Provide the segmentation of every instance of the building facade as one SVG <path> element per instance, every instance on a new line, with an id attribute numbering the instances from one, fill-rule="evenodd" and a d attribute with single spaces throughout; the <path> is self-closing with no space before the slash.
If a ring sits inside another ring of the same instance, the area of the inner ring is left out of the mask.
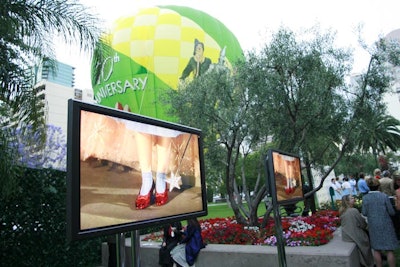
<path id="1" fill-rule="evenodd" d="M 44 86 L 45 95 L 47 124 L 61 128 L 64 135 L 66 136 L 67 132 L 68 106 L 68 99 L 76 99 L 91 103 L 93 103 L 93 93 L 92 89 L 82 89 L 74 88 L 74 81 L 75 77 L 74 72 L 75 68 L 69 65 L 57 61 L 54 69 L 45 64 L 40 65 L 36 73 L 36 79 L 38 82 L 37 86 Z"/>

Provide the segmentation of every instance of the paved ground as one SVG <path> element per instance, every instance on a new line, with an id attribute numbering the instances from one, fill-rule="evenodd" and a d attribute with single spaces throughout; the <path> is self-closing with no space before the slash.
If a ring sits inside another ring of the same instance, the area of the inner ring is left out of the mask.
<path id="1" fill-rule="evenodd" d="M 185 213 L 202 210 L 201 191 L 200 187 L 192 186 L 192 187 L 182 184 L 180 190 L 176 188 L 171 192 L 169 192 L 169 202 L 163 206 L 152 205 L 143 210 L 136 210 L 135 205 L 135 200 L 141 185 L 141 178 L 140 174 L 137 170 L 110 163 L 103 164 L 99 161 L 95 162 L 81 162 L 81 225 L 82 229 L 86 229 L 126 223 Z"/>

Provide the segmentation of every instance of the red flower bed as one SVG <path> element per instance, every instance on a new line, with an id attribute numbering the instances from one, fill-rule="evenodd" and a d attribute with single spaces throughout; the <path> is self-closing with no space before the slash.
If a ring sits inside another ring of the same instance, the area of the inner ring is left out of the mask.
<path id="1" fill-rule="evenodd" d="M 237 223 L 234 218 L 212 218 L 214 219 L 199 220 L 202 228 L 202 235 L 205 243 L 212 244 L 231 244 L 254 245 L 268 245 L 275 246 L 277 241 L 275 234 L 275 224 L 273 219 L 271 218 L 268 225 L 264 228 L 243 226 Z M 282 224 L 283 236 L 287 246 L 316 246 L 328 243 L 333 237 L 333 233 L 341 223 L 337 211 L 324 210 L 317 212 L 311 216 L 305 217 L 282 217 Z M 154 233 L 145 237 L 144 240 L 155 240 L 160 241 L 162 237 L 160 233 Z"/>

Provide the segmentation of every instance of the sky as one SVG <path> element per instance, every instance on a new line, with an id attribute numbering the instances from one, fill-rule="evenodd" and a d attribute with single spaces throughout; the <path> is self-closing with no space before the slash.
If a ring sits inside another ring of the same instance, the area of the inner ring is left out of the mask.
<path id="1" fill-rule="evenodd" d="M 175 5 L 186 6 L 200 10 L 218 19 L 234 34 L 245 51 L 256 49 L 267 43 L 272 33 L 276 32 L 281 25 L 296 32 L 302 29 L 308 29 L 319 23 L 321 30 L 328 29 L 336 32 L 337 46 L 355 48 L 354 68 L 352 72 L 358 72 L 366 68 L 369 60 L 367 54 L 359 49 L 357 43 L 357 26 L 362 25 L 362 38 L 369 44 L 392 31 L 400 28 L 400 1 L 396 0 L 345 0 L 328 1 L 318 0 L 305 0 L 301 1 L 291 0 L 248 0 L 244 1 L 232 0 L 119 0 L 106 1 L 89 0 L 79 0 L 82 4 L 89 7 L 104 20 L 104 27 L 108 29 L 117 18 L 133 14 L 141 8 L 162 5 Z M 58 45 L 56 55 L 58 60 L 75 67 L 75 87 L 82 89 L 90 88 L 90 55 L 83 54 L 75 47 L 67 47 L 63 45 Z"/>

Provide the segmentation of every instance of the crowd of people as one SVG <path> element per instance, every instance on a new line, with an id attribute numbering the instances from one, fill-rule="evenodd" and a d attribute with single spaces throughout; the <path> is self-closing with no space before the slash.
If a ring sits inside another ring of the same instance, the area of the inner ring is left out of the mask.
<path id="1" fill-rule="evenodd" d="M 363 173 L 353 176 L 332 179 L 330 187 L 331 197 L 340 204 L 339 214 L 341 219 L 342 240 L 356 243 L 360 261 L 360 266 L 371 267 L 383 267 L 383 261 L 387 261 L 388 267 L 396 267 L 396 261 L 394 252 L 400 245 L 400 172 L 395 172 L 391 175 L 389 171 L 382 171 L 377 168 L 371 176 L 367 176 Z M 205 247 L 201 235 L 201 228 L 196 218 L 187 220 L 187 225 L 184 229 L 179 221 L 164 226 L 164 238 L 159 253 L 159 264 L 164 267 L 188 267 L 194 265 L 201 249 Z M 362 198 L 362 205 L 360 210 L 354 206 L 356 198 Z"/>
<path id="2" fill-rule="evenodd" d="M 395 267 L 396 263 L 394 251 L 400 246 L 400 175 L 398 171 L 391 173 L 386 170 L 382 172 L 377 168 L 371 176 L 367 176 L 363 173 L 358 174 L 358 180 L 354 176 L 344 177 L 341 181 L 338 177 L 331 180 L 330 191 L 331 199 L 340 205 L 339 212 L 341 220 L 342 238 L 345 241 L 354 242 L 357 247 L 361 266 L 373 266 L 382 267 L 383 261 L 386 260 L 389 267 Z M 355 198 L 362 198 L 361 210 L 355 208 Z"/>

